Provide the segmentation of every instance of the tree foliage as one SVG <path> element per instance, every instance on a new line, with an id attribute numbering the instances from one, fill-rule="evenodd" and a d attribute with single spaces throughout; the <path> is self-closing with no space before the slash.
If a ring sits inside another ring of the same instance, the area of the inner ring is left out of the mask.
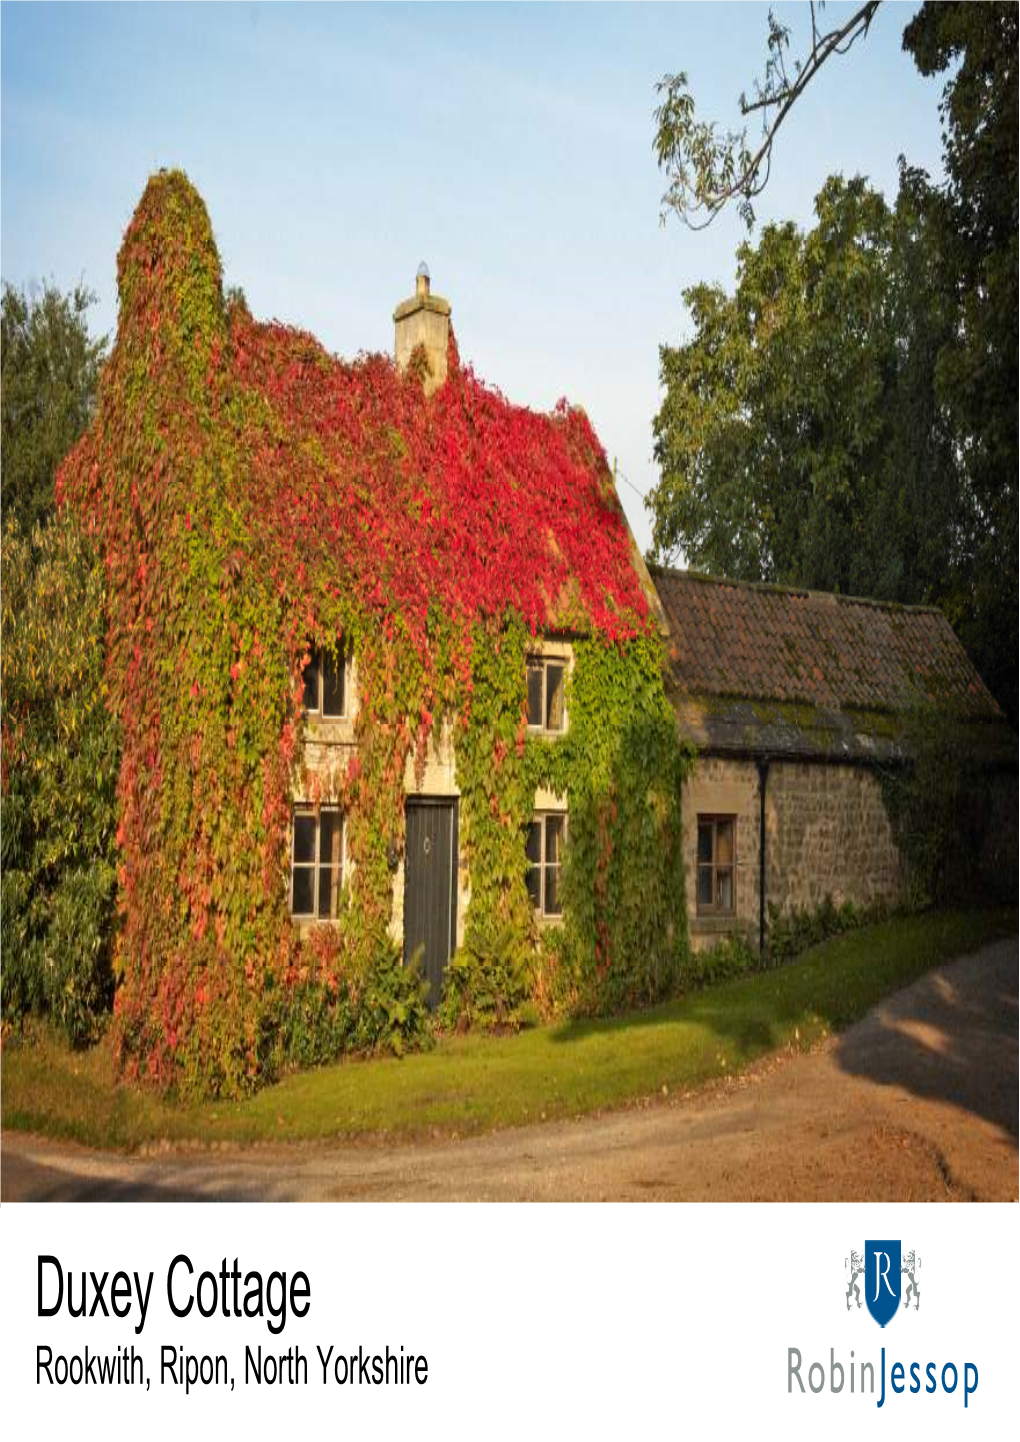
<path id="1" fill-rule="evenodd" d="M 25 535 L 52 513 L 56 468 L 89 423 L 95 407 L 99 373 L 107 342 L 89 337 L 87 315 L 96 297 L 82 285 L 65 295 L 49 283 L 40 292 L 20 289 L 4 283 L 2 291 L 2 380 L 0 384 L 0 429 L 3 459 L 0 501 L 5 521 L 17 521 Z"/>
<path id="2" fill-rule="evenodd" d="M 1018 202 L 1017 7 L 1004 4 L 924 4 L 905 30 L 904 43 L 924 75 L 946 74 L 941 107 L 946 182 L 939 186 L 903 162 L 896 204 L 888 206 L 861 181 L 829 180 L 816 201 L 817 225 L 803 236 L 791 225 L 766 227 L 757 244 L 740 248 L 735 293 L 700 285 L 685 293 L 695 331 L 690 341 L 660 353 L 665 399 L 655 424 L 661 480 L 650 496 L 655 554 L 683 552 L 692 564 L 746 579 L 768 579 L 941 605 L 996 698 L 1014 724 L 1017 716 L 1018 590 L 1017 434 Z M 766 116 L 763 149 L 751 152 L 744 133 L 720 137 L 713 126 L 697 121 L 685 77 L 667 77 L 655 144 L 672 183 L 663 204 L 690 222 L 735 199 L 750 221 L 752 200 L 766 182 L 775 131 L 824 57 L 867 32 L 875 6 L 862 6 L 849 18 L 837 46 L 825 51 L 812 6 L 812 47 L 804 63 L 787 68 L 788 31 L 770 16 L 765 79 L 742 109 Z"/>
<path id="3" fill-rule="evenodd" d="M 116 882 L 116 787 L 119 759 L 118 730 L 105 706 L 105 581 L 96 550 L 66 515 L 26 536 L 15 521 L 5 526 L 3 545 L 2 646 L 2 887 L 3 1015 L 13 1021 L 29 1012 L 51 1015 L 72 1042 L 79 1044 L 94 1038 L 113 994 L 111 963 Z"/>
<path id="4" fill-rule="evenodd" d="M 1016 901 L 1016 791 L 1009 797 L 1008 781 L 1000 767 L 990 768 L 973 733 L 952 713 L 920 702 L 909 714 L 903 740 L 910 763 L 887 767 L 881 777 L 885 804 L 905 869 L 906 894 L 913 905 L 973 905 L 976 898 L 1008 904 Z"/>
<path id="5" fill-rule="evenodd" d="M 1018 10 L 1014 4 L 924 4 L 904 33 L 904 43 L 924 75 L 947 75 L 940 106 L 946 185 L 925 188 L 924 203 L 937 261 L 931 280 L 952 306 L 953 328 L 937 357 L 935 384 L 938 400 L 951 416 L 956 444 L 978 519 L 969 591 L 950 614 L 987 682 L 1015 724 L 1017 719 L 1018 593 L 1018 364 L 1018 130 Z"/>
<path id="6" fill-rule="evenodd" d="M 933 261 L 909 175 L 894 210 L 862 180 L 830 180 L 816 201 L 816 226 L 805 234 L 791 224 L 766 227 L 757 243 L 740 247 L 735 292 L 700 284 L 686 293 L 695 333 L 684 345 L 661 348 L 661 375 L 666 395 L 654 426 L 661 479 L 650 495 L 655 555 L 668 560 L 680 550 L 695 567 L 744 579 L 780 582 L 909 602 L 933 600 L 952 582 L 972 519 L 959 483 L 949 423 L 932 390 L 934 361 L 949 329 L 944 304 L 925 282 Z"/>

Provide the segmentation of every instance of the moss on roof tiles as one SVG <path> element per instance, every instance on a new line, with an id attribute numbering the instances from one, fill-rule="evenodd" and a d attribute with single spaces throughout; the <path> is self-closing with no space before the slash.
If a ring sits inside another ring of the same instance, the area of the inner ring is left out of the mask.
<path id="1" fill-rule="evenodd" d="M 946 706 L 971 719 L 1003 719 L 943 614 L 931 606 L 909 606 L 758 583 L 745 583 L 652 565 L 651 571 L 669 621 L 676 678 L 680 690 L 692 695 L 802 704 L 807 707 L 881 714 L 904 713 L 923 698 Z"/>

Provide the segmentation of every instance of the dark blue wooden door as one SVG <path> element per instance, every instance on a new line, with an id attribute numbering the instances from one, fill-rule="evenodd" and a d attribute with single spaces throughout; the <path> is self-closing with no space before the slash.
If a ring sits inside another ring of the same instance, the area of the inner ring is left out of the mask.
<path id="1" fill-rule="evenodd" d="M 421 948 L 421 971 L 428 983 L 430 1005 L 435 1006 L 440 999 L 445 971 L 456 942 L 456 895 L 457 821 L 456 800 L 415 800 L 407 801 L 404 912 L 404 959 L 406 965 Z"/>

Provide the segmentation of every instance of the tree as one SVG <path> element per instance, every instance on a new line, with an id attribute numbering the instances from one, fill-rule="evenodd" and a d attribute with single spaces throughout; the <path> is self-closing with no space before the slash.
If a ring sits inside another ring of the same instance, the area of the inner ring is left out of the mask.
<path id="1" fill-rule="evenodd" d="M 910 602 L 938 599 L 952 586 L 969 553 L 972 518 L 963 492 L 947 415 L 934 399 L 933 371 L 950 322 L 943 299 L 929 284 L 933 264 L 924 214 L 917 204 L 917 178 L 905 171 L 895 210 L 862 180 L 830 179 L 816 200 L 817 223 L 806 235 L 790 224 L 765 227 L 758 244 L 740 247 L 735 293 L 702 284 L 684 294 L 695 326 L 692 340 L 660 351 L 665 397 L 653 429 L 661 479 L 649 495 L 655 558 L 668 561 L 679 551 L 696 567 L 740 578 L 781 582 Z"/>
<path id="2" fill-rule="evenodd" d="M 111 952 L 115 899 L 116 787 L 119 763 L 118 731 L 105 706 L 105 582 L 101 563 L 75 523 L 65 515 L 54 515 L 54 481 L 57 467 L 85 429 L 94 411 L 105 341 L 90 339 L 86 315 L 95 298 L 82 285 L 66 295 L 49 284 L 39 294 L 4 285 L 2 293 L 2 508 L 3 512 L 2 679 L 0 698 L 3 887 L 0 926 L 3 953 L 2 1004 L 4 1020 L 17 1020 L 29 1012 L 50 1015 L 73 1043 L 93 1039 L 112 998 Z"/>
<path id="3" fill-rule="evenodd" d="M 949 411 L 980 525 L 968 605 L 954 621 L 985 679 L 1015 724 L 1017 716 L 1018 597 L 1018 376 L 1017 353 L 1018 293 L 1018 12 L 1015 4 L 924 4 L 904 33 L 904 44 L 923 75 L 948 74 L 940 106 L 946 185 L 926 191 L 924 202 L 939 262 L 933 280 L 955 304 L 954 326 L 938 357 L 935 380 L 939 401 Z"/>
<path id="4" fill-rule="evenodd" d="M 666 398 L 656 422 L 656 449 L 663 477 L 651 496 L 654 551 L 661 556 L 682 549 L 693 563 L 731 573 L 862 591 L 882 599 L 935 600 L 942 606 L 1008 717 L 1017 720 L 1018 586 L 1017 434 L 1018 196 L 1017 6 L 925 2 L 905 30 L 904 45 L 924 75 L 947 74 L 941 105 L 946 182 L 939 187 L 901 161 L 900 193 L 887 221 L 877 226 L 828 185 L 819 198 L 818 225 L 800 248 L 791 227 L 769 227 L 757 247 L 741 249 L 736 294 L 699 286 L 686 293 L 696 332 L 690 345 L 661 351 Z M 804 60 L 788 66 L 789 33 L 770 16 L 765 78 L 741 112 L 763 114 L 763 144 L 752 152 L 744 132 L 719 136 L 714 126 L 697 121 L 685 76 L 664 77 L 655 148 L 670 182 L 662 206 L 696 228 L 734 200 L 750 225 L 754 199 L 767 181 L 776 131 L 822 64 L 868 33 L 876 6 L 864 4 L 837 30 L 823 34 L 811 5 L 812 43 Z"/>
<path id="5" fill-rule="evenodd" d="M 52 512 L 55 469 L 85 429 L 95 408 L 100 367 L 105 353 L 106 340 L 90 338 L 86 316 L 96 297 L 82 285 L 65 295 L 49 284 L 40 293 L 15 288 L 4 282 L 2 293 L 2 335 L 0 339 L 0 433 L 3 459 L 0 504 L 5 522 L 16 519 L 25 535 Z"/>
<path id="6" fill-rule="evenodd" d="M 4 526 L 4 567 L 0 633 L 2 637 L 2 832 L 2 1007 L 5 1020 L 17 1021 L 28 1012 L 50 1015 L 74 1044 L 93 1039 L 112 998 L 111 953 L 116 884 L 116 791 L 119 766 L 118 731 L 105 705 L 105 578 L 101 560 L 66 513 L 27 537 L 15 520 Z"/>

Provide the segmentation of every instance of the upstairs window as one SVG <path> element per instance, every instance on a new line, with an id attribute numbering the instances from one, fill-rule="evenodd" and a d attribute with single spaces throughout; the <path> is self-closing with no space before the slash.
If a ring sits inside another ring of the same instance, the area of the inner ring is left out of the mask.
<path id="1" fill-rule="evenodd" d="M 735 910 L 735 818 L 731 816 L 699 816 L 697 847 L 697 910 L 699 915 L 733 915 Z"/>
<path id="2" fill-rule="evenodd" d="M 309 716 L 327 719 L 341 719 L 347 716 L 347 659 L 343 648 L 322 647 L 314 649 L 310 660 L 303 673 L 303 702 L 305 711 Z"/>
<path id="3" fill-rule="evenodd" d="M 561 889 L 560 885 L 564 844 L 566 837 L 566 815 L 562 813 L 541 813 L 533 818 L 528 827 L 526 849 L 529 864 L 527 880 L 528 889 L 535 912 L 544 917 L 559 917 L 562 913 Z"/>
<path id="4" fill-rule="evenodd" d="M 528 656 L 527 661 L 527 723 L 529 729 L 549 733 L 562 733 L 566 728 L 565 692 L 566 662 L 561 659 L 549 659 L 538 656 Z"/>
<path id="5" fill-rule="evenodd" d="M 338 808 L 324 807 L 317 809 L 296 807 L 293 818 L 290 909 L 293 916 L 300 919 L 336 920 L 343 877 L 344 827 L 343 815 Z"/>

